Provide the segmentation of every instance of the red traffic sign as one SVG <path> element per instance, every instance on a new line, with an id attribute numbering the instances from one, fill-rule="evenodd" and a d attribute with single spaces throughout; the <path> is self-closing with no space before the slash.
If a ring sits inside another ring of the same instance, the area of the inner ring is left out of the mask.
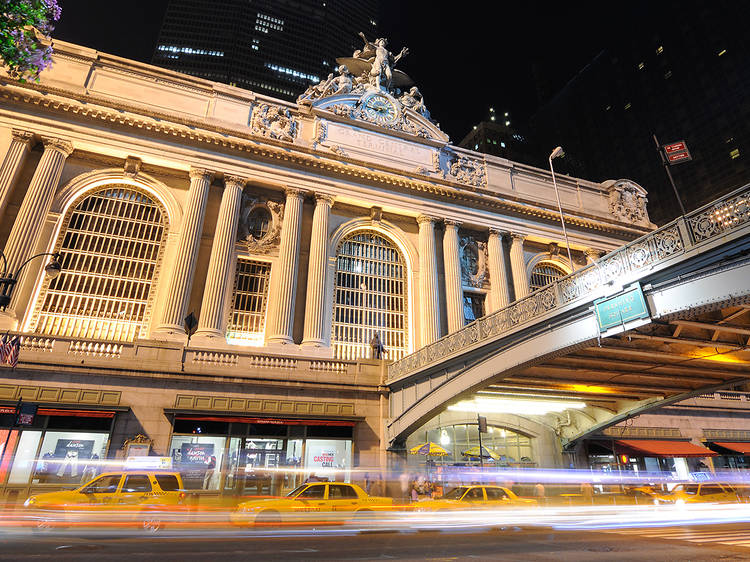
<path id="1" fill-rule="evenodd" d="M 692 158 L 685 141 L 679 141 L 671 143 L 662 146 L 670 165 L 690 161 Z"/>

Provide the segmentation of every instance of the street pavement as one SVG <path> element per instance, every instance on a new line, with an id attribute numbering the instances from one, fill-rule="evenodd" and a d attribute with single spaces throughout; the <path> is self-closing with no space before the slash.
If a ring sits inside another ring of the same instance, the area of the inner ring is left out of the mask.
<path id="1" fill-rule="evenodd" d="M 334 529 L 270 530 L 264 535 L 246 534 L 241 531 L 198 531 L 118 534 L 104 531 L 87 533 L 55 532 L 40 534 L 27 530 L 4 530 L 0 536 L 0 560 L 66 560 L 85 561 L 198 560 L 214 562 L 232 560 L 292 561 L 347 560 L 485 560 L 578 562 L 595 561 L 691 561 L 750 560 L 750 525 L 734 524 L 588 531 L 584 530 L 562 531 L 553 529 L 510 527 L 476 531 L 445 530 L 389 532 L 355 532 Z"/>

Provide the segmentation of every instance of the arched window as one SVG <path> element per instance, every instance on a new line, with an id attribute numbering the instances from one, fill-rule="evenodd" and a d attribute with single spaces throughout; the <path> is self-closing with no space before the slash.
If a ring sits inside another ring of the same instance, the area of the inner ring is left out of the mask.
<path id="1" fill-rule="evenodd" d="M 162 206 L 150 196 L 129 185 L 109 185 L 88 194 L 72 206 L 65 220 L 56 248 L 62 255 L 62 272 L 55 280 L 45 281 L 36 305 L 34 331 L 54 335 L 121 341 L 130 341 L 144 335 L 150 309 L 149 298 L 167 232 L 166 214 Z"/>
<path id="2" fill-rule="evenodd" d="M 531 291 L 544 287 L 567 274 L 564 270 L 557 266 L 548 262 L 544 262 L 535 266 L 531 272 L 530 287 Z"/>
<path id="3" fill-rule="evenodd" d="M 376 332 L 380 338 L 387 351 L 387 358 L 393 360 L 402 358 L 408 350 L 407 301 L 407 270 L 405 261 L 399 250 L 391 241 L 375 231 L 358 231 L 343 239 L 337 248 L 334 304 L 332 330 L 332 344 L 335 357 L 346 359 L 366 358 L 370 356 L 370 341 Z"/>

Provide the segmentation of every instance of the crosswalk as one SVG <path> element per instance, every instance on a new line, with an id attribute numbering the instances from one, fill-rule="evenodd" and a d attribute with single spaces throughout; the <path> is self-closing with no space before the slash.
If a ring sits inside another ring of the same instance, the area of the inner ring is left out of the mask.
<path id="1" fill-rule="evenodd" d="M 677 540 L 695 543 L 716 544 L 750 548 L 750 528 L 740 529 L 704 529 L 693 527 L 689 528 L 669 527 L 661 527 L 657 528 L 644 528 L 612 529 L 605 532 L 623 535 L 633 535 L 642 538 L 653 538 Z"/>

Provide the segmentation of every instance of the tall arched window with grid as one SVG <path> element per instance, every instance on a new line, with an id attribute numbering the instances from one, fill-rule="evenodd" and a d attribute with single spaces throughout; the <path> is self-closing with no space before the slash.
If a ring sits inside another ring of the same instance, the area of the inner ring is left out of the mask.
<path id="1" fill-rule="evenodd" d="M 548 262 L 543 262 L 534 267 L 531 273 L 530 286 L 530 290 L 533 291 L 546 286 L 567 274 L 562 268 Z"/>
<path id="2" fill-rule="evenodd" d="M 157 273 L 168 228 L 165 208 L 150 195 L 130 185 L 114 183 L 87 194 L 72 206 L 65 219 L 55 249 L 62 253 L 62 272 L 57 278 L 45 281 L 37 301 L 32 325 L 34 331 L 52 335 L 119 341 L 132 341 L 138 337 L 145 337 L 154 282 Z"/>
<path id="3" fill-rule="evenodd" d="M 367 230 L 353 233 L 342 240 L 337 249 L 332 331 L 332 344 L 335 357 L 343 359 L 365 358 L 370 356 L 370 342 L 376 332 L 387 352 L 386 358 L 393 360 L 402 358 L 408 351 L 407 301 L 408 296 L 406 263 L 399 249 L 388 239 L 378 232 Z"/>

